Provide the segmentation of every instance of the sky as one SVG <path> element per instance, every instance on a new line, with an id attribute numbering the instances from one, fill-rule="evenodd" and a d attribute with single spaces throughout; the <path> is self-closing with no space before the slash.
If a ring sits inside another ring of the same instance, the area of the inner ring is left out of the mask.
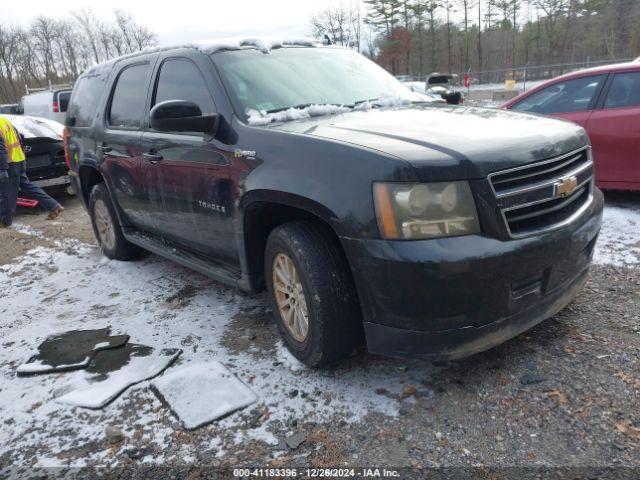
<path id="1" fill-rule="evenodd" d="M 341 0 L 218 0 L 178 2 L 109 0 L 102 2 L 92 2 L 85 0 L 29 0 L 27 9 L 23 2 L 0 2 L 0 18 L 4 25 L 13 24 L 25 26 L 36 16 L 43 15 L 59 18 L 67 17 L 70 12 L 89 6 L 101 19 L 111 19 L 113 10 L 120 9 L 132 14 L 137 22 L 146 26 L 156 33 L 161 44 L 166 45 L 177 44 L 190 41 L 225 36 L 263 36 L 272 35 L 286 37 L 310 35 L 309 19 L 312 14 L 330 5 L 338 5 Z M 349 4 L 348 0 L 343 0 L 342 4 Z"/>

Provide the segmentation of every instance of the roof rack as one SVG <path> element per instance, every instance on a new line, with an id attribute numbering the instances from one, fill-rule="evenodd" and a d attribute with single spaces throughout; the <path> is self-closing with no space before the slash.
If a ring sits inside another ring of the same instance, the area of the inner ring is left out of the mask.
<path id="1" fill-rule="evenodd" d="M 27 85 L 25 85 L 26 95 L 30 95 L 30 94 L 39 92 L 59 90 L 72 89 L 73 85 L 74 84 L 68 83 L 56 84 L 52 84 L 50 80 L 47 87 L 30 87 Z"/>

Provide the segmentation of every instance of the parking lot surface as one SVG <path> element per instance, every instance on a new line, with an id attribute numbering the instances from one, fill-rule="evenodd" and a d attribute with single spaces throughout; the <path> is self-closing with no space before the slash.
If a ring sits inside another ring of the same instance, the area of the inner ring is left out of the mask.
<path id="1" fill-rule="evenodd" d="M 21 212 L 14 229 L 0 232 L 0 284 L 3 292 L 0 307 L 0 468 L 68 466 L 187 465 L 210 466 L 377 466 L 409 467 L 415 470 L 437 466 L 640 466 L 640 223 L 639 195 L 608 195 L 603 229 L 587 287 L 565 310 L 522 335 L 490 351 L 459 361 L 435 365 L 425 361 L 390 359 L 364 354 L 324 370 L 309 370 L 289 355 L 280 341 L 263 295 L 247 296 L 154 255 L 133 263 L 110 261 L 99 255 L 85 211 L 75 199 L 65 199 L 66 212 L 55 222 L 44 221 L 44 216 Z M 176 366 L 203 361 L 219 360 L 258 395 L 258 403 L 194 431 L 185 430 L 145 381 L 134 386 L 100 411 L 75 408 L 55 402 L 80 383 L 81 371 L 18 378 L 16 370 L 48 335 L 64 330 L 106 328 L 152 347 L 183 349 Z"/>

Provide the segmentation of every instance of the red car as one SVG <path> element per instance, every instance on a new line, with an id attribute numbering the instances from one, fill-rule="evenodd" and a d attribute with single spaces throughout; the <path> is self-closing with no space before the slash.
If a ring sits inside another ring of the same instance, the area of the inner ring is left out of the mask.
<path id="1" fill-rule="evenodd" d="M 597 185 L 605 189 L 640 190 L 640 64 L 635 62 L 604 66 L 583 70 L 564 75 L 544 83 L 524 93 L 504 104 L 502 108 L 545 115 L 574 122 L 584 127 L 587 131 L 592 142 Z"/>

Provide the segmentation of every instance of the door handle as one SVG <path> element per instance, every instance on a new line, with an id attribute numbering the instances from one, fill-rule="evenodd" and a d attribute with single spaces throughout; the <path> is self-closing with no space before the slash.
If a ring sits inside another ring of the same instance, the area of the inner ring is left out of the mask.
<path id="1" fill-rule="evenodd" d="M 157 153 L 152 152 L 142 153 L 142 158 L 149 161 L 150 163 L 155 165 L 156 164 L 163 159 L 163 156 Z"/>
<path id="2" fill-rule="evenodd" d="M 112 151 L 112 147 L 111 147 L 107 145 L 102 145 L 100 148 L 100 150 L 104 153 L 108 153 Z"/>

